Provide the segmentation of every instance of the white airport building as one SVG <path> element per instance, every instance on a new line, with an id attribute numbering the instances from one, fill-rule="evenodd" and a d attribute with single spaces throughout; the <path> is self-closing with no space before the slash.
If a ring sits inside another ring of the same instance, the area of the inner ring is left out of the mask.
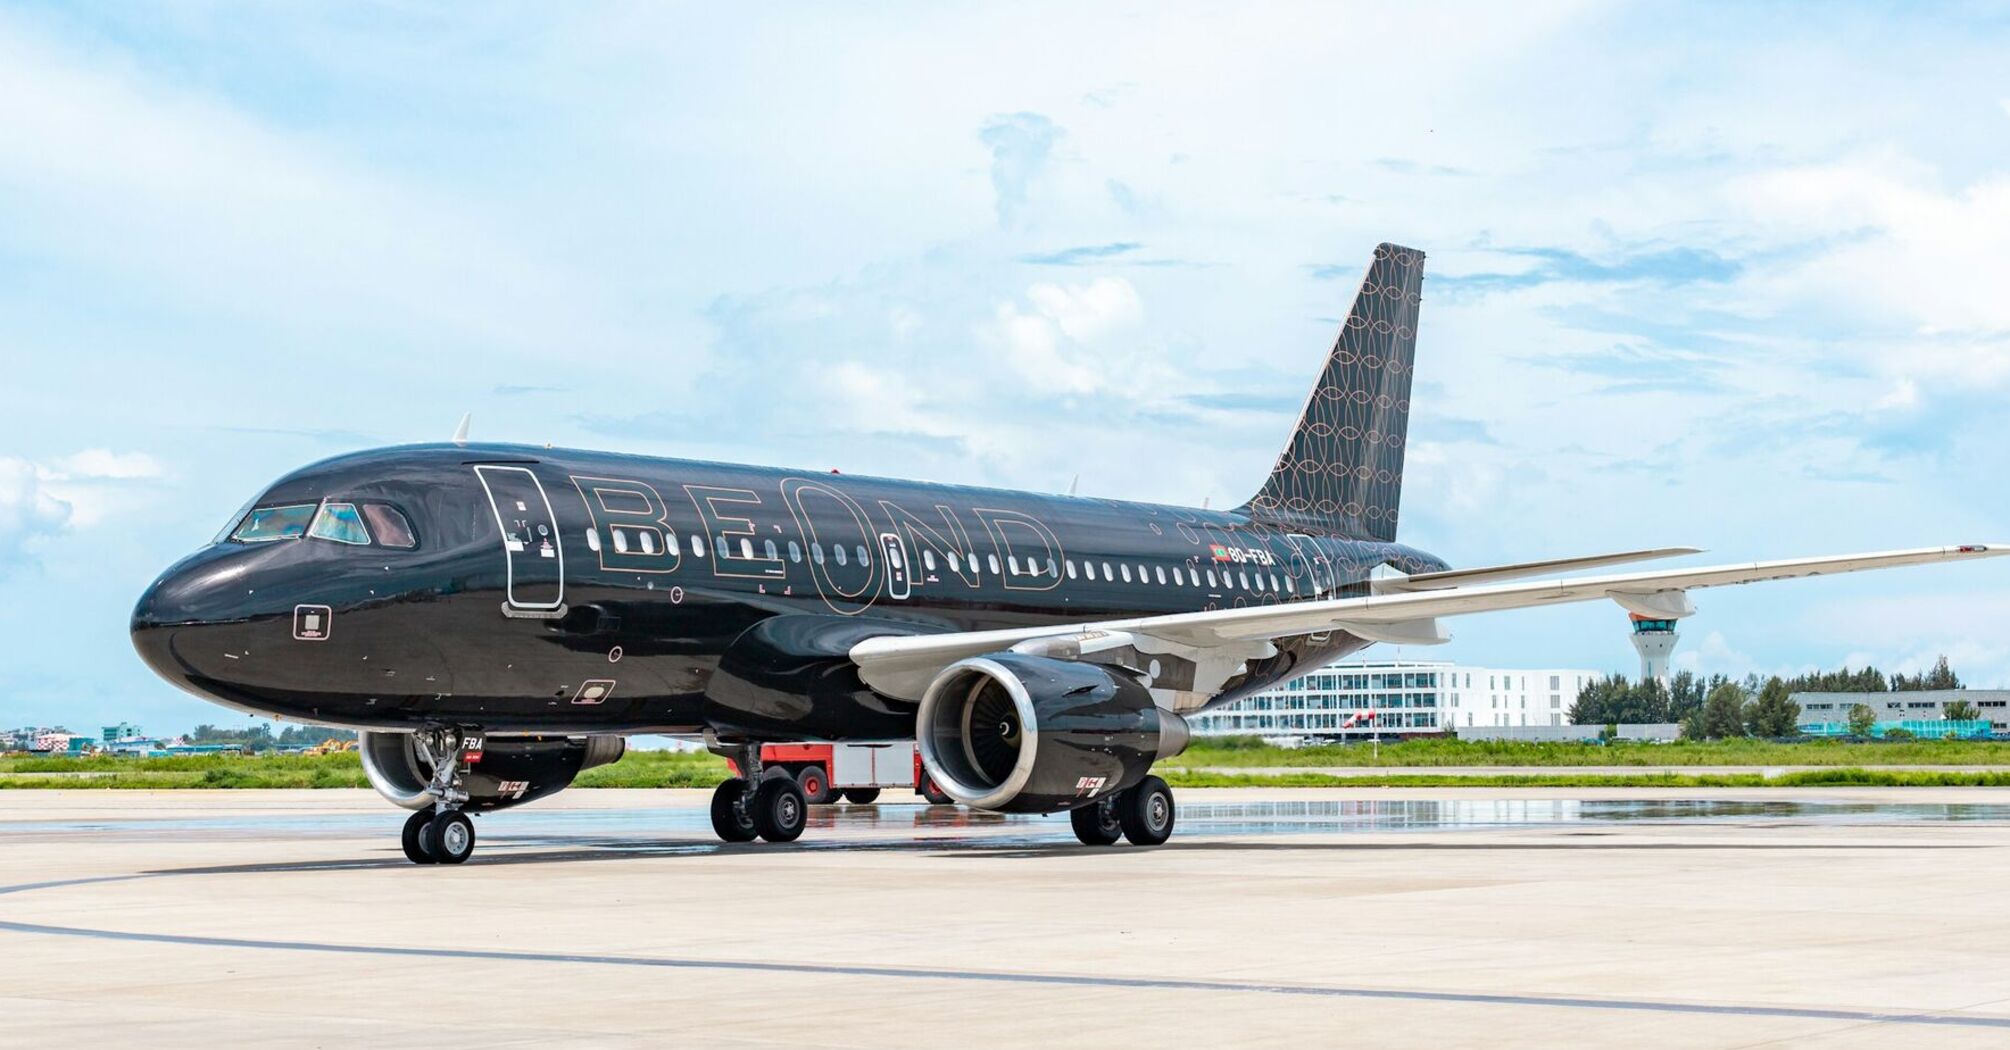
<path id="1" fill-rule="evenodd" d="M 1446 662 L 1388 660 L 1334 664 L 1239 702 L 1192 718 L 1195 733 L 1206 736 L 1248 735 L 1338 740 L 1367 738 L 1374 735 L 1416 736 L 1469 727 L 1567 726 L 1570 708 L 1584 685 L 1601 677 L 1599 672 L 1581 669 L 1500 669 L 1462 666 Z"/>

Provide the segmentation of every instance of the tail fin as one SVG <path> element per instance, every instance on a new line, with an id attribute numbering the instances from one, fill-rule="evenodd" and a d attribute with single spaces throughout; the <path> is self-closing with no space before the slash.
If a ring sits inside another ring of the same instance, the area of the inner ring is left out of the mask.
<path id="1" fill-rule="evenodd" d="M 1358 294 L 1296 428 L 1262 490 L 1241 509 L 1252 518 L 1277 526 L 1393 542 L 1397 526 L 1424 258 L 1421 251 L 1386 243 L 1378 246 Z"/>

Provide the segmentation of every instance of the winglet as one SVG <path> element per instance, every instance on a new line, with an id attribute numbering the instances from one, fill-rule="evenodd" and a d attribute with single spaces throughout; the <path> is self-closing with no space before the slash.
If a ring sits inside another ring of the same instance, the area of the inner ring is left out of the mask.
<path id="1" fill-rule="evenodd" d="M 471 417 L 471 412 L 466 412 L 461 418 L 453 433 L 452 442 L 457 445 L 465 445 L 468 440 Z"/>

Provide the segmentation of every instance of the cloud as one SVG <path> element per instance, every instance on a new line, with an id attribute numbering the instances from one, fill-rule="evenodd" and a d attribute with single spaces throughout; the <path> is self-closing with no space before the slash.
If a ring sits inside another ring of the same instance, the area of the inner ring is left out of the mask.
<path id="1" fill-rule="evenodd" d="M 1123 278 L 1104 277 L 1083 285 L 1033 284 L 1025 293 L 1031 309 L 1012 303 L 999 304 L 983 335 L 1005 351 L 1006 359 L 1022 379 L 1050 392 L 1080 394 L 1090 393 L 1113 386 L 1116 376 L 1103 345 L 1110 336 L 1141 323 L 1143 310 L 1136 289 Z"/>
<path id="2" fill-rule="evenodd" d="M 1738 277 L 1743 265 L 1707 249 L 1684 247 L 1621 250 L 1600 260 L 1572 250 L 1556 247 L 1496 248 L 1496 253 L 1533 262 L 1514 273 L 1482 272 L 1437 277 L 1432 283 L 1434 288 L 1461 291 L 1486 291 L 1529 288 L 1550 283 L 1606 284 L 1632 282 L 1679 285 L 1703 282 L 1722 283 Z"/>
<path id="3" fill-rule="evenodd" d="M 0 457 L 0 579 L 29 558 L 31 549 L 47 538 L 60 532 L 72 520 L 73 506 L 48 491 L 42 480 L 43 471 L 32 462 L 14 457 Z"/>
<path id="4" fill-rule="evenodd" d="M 59 480 L 79 478 L 128 480 L 157 478 L 163 475 L 163 468 L 154 457 L 144 453 L 116 453 L 106 449 L 90 449 L 61 458 L 53 465 L 50 480 Z"/>
<path id="5" fill-rule="evenodd" d="M 1034 265 L 1077 266 L 1100 262 L 1137 251 L 1142 246 L 1135 242 L 1116 242 L 1107 244 L 1071 247 L 1050 252 L 1020 255 L 1020 261 Z"/>
<path id="6" fill-rule="evenodd" d="M 47 464 L 33 466 L 38 484 L 43 493 L 68 509 L 61 526 L 82 528 L 92 526 L 121 510 L 136 506 L 143 502 L 141 490 L 149 483 L 165 478 L 165 470 L 155 458 L 145 453 L 120 453 L 105 449 L 89 449 L 61 457 Z"/>
<path id="7" fill-rule="evenodd" d="M 1011 228 L 1021 225 L 1031 185 L 1046 167 L 1052 147 L 1065 133 L 1048 118 L 1038 113 L 1022 112 L 990 118 L 980 130 L 979 138 L 992 153 L 990 173 L 1000 227 Z"/>
<path id="8" fill-rule="evenodd" d="M 1879 410 L 1910 410 L 1918 407 L 1920 403 L 1918 384 L 1909 378 L 1901 377 L 1889 392 L 1879 398 L 1872 407 Z"/>

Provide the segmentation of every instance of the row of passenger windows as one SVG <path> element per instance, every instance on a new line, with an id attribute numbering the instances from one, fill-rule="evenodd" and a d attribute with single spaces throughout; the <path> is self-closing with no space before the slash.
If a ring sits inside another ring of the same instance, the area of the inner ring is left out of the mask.
<path id="1" fill-rule="evenodd" d="M 948 572 L 979 577 L 986 568 L 991 574 L 1057 579 L 1064 571 L 1068 579 L 1197 587 L 1291 594 L 1299 591 L 1294 577 L 1259 570 L 1153 565 L 1083 559 L 1020 559 L 1009 554 L 1002 563 L 996 554 L 986 554 L 981 562 L 977 554 L 949 552 L 945 556 Z M 618 553 L 660 554 L 668 542 L 649 528 L 614 527 L 610 530 L 613 549 Z M 831 545 L 828 554 L 821 543 L 810 544 L 807 557 L 815 564 L 857 565 L 868 569 L 872 563 L 869 548 L 864 545 Z M 719 536 L 714 547 L 729 556 L 751 561 L 757 558 L 757 549 L 752 538 Z M 771 539 L 761 541 L 758 557 L 769 561 L 779 560 L 784 551 Z M 806 555 L 803 547 L 795 540 L 786 542 L 786 556 L 791 563 L 800 564 Z M 705 538 L 693 534 L 688 542 L 691 555 L 702 558 L 708 554 Z M 937 572 L 938 564 L 934 551 L 923 549 L 921 559 L 925 572 Z M 897 548 L 887 553 L 894 569 L 906 569 L 905 558 Z M 588 547 L 599 550 L 599 535 L 589 530 Z"/>

